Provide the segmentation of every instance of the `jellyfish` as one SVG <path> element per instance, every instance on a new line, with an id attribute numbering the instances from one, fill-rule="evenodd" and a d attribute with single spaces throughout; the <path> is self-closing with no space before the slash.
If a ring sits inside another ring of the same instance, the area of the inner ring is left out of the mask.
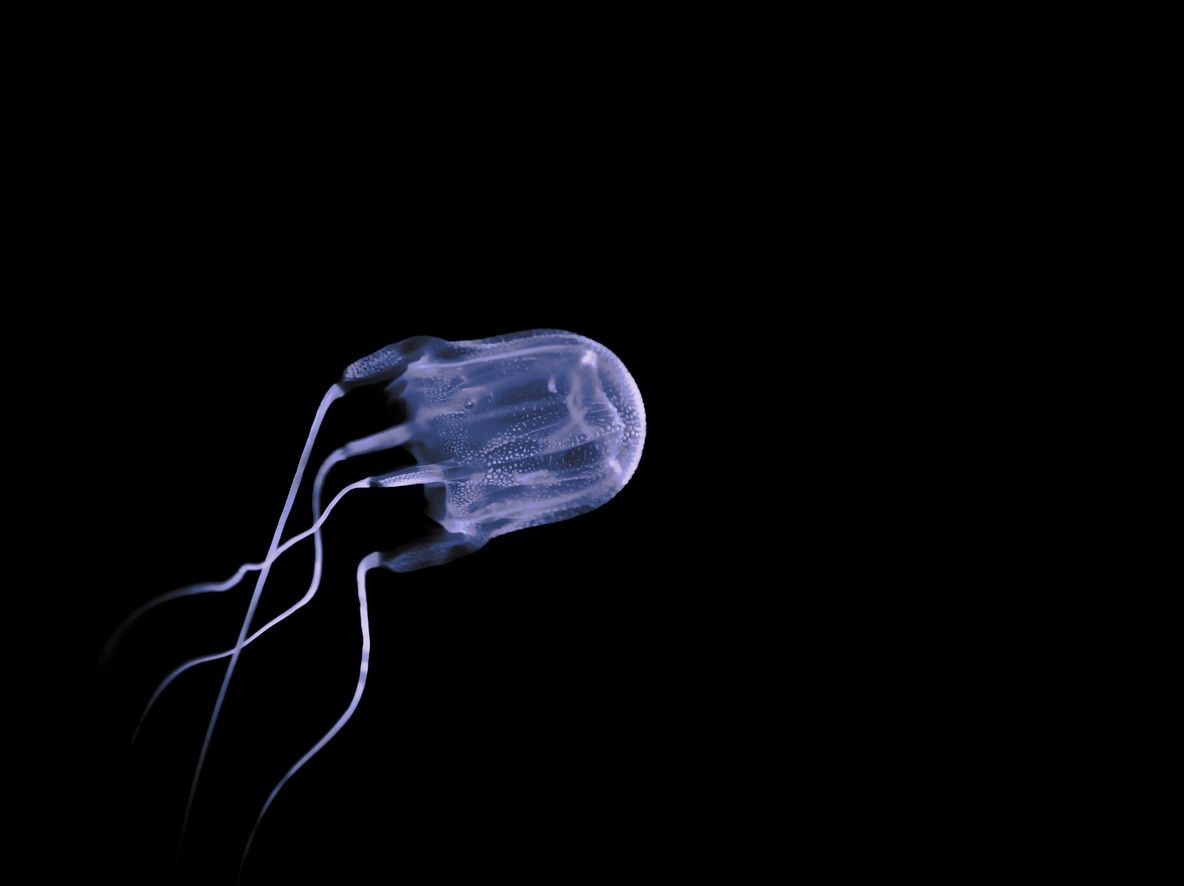
<path id="1" fill-rule="evenodd" d="M 132 624 L 158 605 L 192 595 L 228 591 L 255 572 L 255 584 L 234 647 L 181 663 L 156 687 L 141 716 L 132 740 L 160 695 L 180 674 L 202 664 L 229 658 L 196 762 L 180 831 L 183 841 L 213 734 L 242 650 L 309 603 L 319 590 L 323 568 L 321 529 L 338 502 L 354 489 L 421 486 L 437 531 L 393 550 L 367 554 L 357 565 L 356 582 L 362 645 L 357 682 L 350 703 L 326 733 L 292 765 L 267 796 L 255 820 L 241 857 L 240 874 L 263 818 L 287 782 L 339 733 L 357 709 L 366 685 L 370 646 L 366 575 L 377 568 L 403 573 L 439 565 L 476 551 L 500 535 L 575 517 L 606 503 L 626 485 L 636 469 L 644 443 L 647 422 L 639 389 L 623 363 L 601 343 L 561 330 L 532 330 L 484 339 L 453 342 L 426 336 L 405 339 L 352 363 L 325 394 L 317 410 L 266 555 L 261 561 L 243 564 L 229 579 L 189 586 L 159 596 L 134 611 L 114 632 L 102 655 L 106 659 Z M 312 486 L 313 519 L 309 528 L 281 542 L 320 427 L 331 404 L 357 388 L 384 384 L 387 398 L 405 406 L 406 421 L 336 448 L 319 467 Z M 297 602 L 252 632 L 253 620 L 273 562 L 284 553 L 311 536 L 315 557 L 308 590 Z M 406 446 L 416 464 L 345 485 L 322 511 L 324 488 L 330 469 L 350 458 Z"/>

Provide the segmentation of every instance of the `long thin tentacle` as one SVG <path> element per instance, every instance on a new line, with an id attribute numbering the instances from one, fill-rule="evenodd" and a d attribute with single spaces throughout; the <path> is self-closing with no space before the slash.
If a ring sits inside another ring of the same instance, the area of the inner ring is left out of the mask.
<path id="1" fill-rule="evenodd" d="M 322 462 L 314 481 L 312 496 L 312 508 L 314 524 L 321 516 L 320 505 L 325 481 L 330 470 L 336 465 L 354 456 L 392 448 L 403 444 L 410 438 L 406 424 L 392 427 L 373 435 L 353 441 L 333 452 Z M 321 533 L 318 529 L 314 534 L 314 569 L 308 588 L 302 598 L 248 637 L 242 646 L 248 645 L 310 602 L 318 592 L 323 570 L 323 542 Z M 235 653 L 232 648 L 217 653 L 196 657 L 181 664 L 166 676 L 156 688 L 147 703 L 132 734 L 131 743 L 135 743 L 146 718 L 165 689 L 182 674 L 198 665 L 223 659 Z M 248 568 L 261 569 L 263 564 L 246 564 L 230 582 L 236 582 Z M 141 608 L 142 610 L 167 601 L 162 597 Z M 142 613 L 138 610 L 124 624 L 128 624 Z"/>
<path id="2" fill-rule="evenodd" d="M 406 423 L 394 426 L 380 432 L 352 441 L 344 446 L 339 450 L 346 458 L 390 449 L 408 442 L 411 436 L 410 428 Z"/>
<path id="3" fill-rule="evenodd" d="M 167 592 L 145 603 L 135 610 L 114 630 L 104 645 L 99 657 L 99 668 L 105 667 L 124 636 L 134 623 L 147 613 L 159 606 L 171 601 L 194 595 L 225 591 L 237 586 L 248 572 L 261 570 L 265 563 L 245 563 L 228 579 L 218 582 L 207 582 L 190 585 Z"/>
<path id="4" fill-rule="evenodd" d="M 178 848 L 178 855 L 183 843 L 201 773 L 226 693 L 246 637 L 274 557 L 278 555 L 280 540 L 304 474 L 316 437 L 325 415 L 332 403 L 344 395 L 345 391 L 340 385 L 334 384 L 324 396 L 319 406 L 305 443 L 293 480 L 271 542 L 263 570 L 259 573 L 236 644 L 220 688 L 201 747 L 185 809 Z"/>
<path id="5" fill-rule="evenodd" d="M 245 845 L 239 871 L 240 877 L 254 839 L 264 816 L 285 784 L 339 732 L 353 715 L 363 694 L 367 678 L 370 649 L 370 639 L 365 582 L 365 576 L 368 571 L 381 565 L 381 553 L 375 552 L 368 555 L 359 562 L 357 573 L 357 581 L 362 642 L 359 675 L 353 696 L 345 711 L 323 737 L 292 766 L 271 791 L 261 809 Z"/>
<path id="6" fill-rule="evenodd" d="M 99 659 L 100 670 L 105 666 L 131 626 L 150 611 L 166 603 L 189 596 L 229 590 L 237 586 L 249 572 L 262 570 L 266 564 L 260 563 L 245 563 L 229 578 L 223 581 L 197 583 L 169 591 L 144 603 L 125 618 L 114 630 L 102 648 Z M 411 434 L 408 424 L 396 425 L 369 436 L 352 441 L 334 452 L 323 462 L 317 478 L 317 485 L 323 484 L 324 476 L 332 466 L 353 456 L 381 451 L 402 445 L 410 439 Z M 320 572 L 322 544 L 318 533 L 315 539 L 315 569 Z M 224 656 L 219 655 L 213 658 L 205 657 L 202 661 L 211 661 Z M 314 521 L 319 515 L 316 510 L 314 497 Z M 311 583 L 316 586 L 320 574 Z M 306 600 L 290 611 L 300 608 Z"/>
<path id="7" fill-rule="evenodd" d="M 318 591 L 323 568 L 323 541 L 319 528 L 314 534 L 314 567 L 309 586 L 304 596 L 289 608 L 252 634 L 244 643 L 245 647 L 276 625 L 311 601 Z M 181 664 L 168 674 L 156 688 L 147 703 L 132 734 L 130 743 L 134 744 L 146 718 L 165 689 L 179 676 L 195 666 L 225 658 L 234 653 L 234 647 L 217 653 L 196 657 Z M 314 482 L 312 498 L 312 506 L 314 525 L 321 516 L 320 504 L 325 480 L 331 468 L 348 457 L 341 448 L 332 453 L 322 462 Z M 263 564 L 257 564 L 260 569 Z"/>
<path id="8" fill-rule="evenodd" d="M 312 535 L 316 534 L 338 503 L 351 491 L 372 486 L 373 478 L 365 478 L 343 488 L 334 498 L 326 508 L 324 514 L 308 529 L 291 538 L 272 553 L 266 562 L 260 581 L 265 579 L 272 563 L 281 555 L 296 544 Z M 229 682 L 224 678 L 223 682 L 211 721 L 206 733 L 190 793 L 183 822 L 181 838 L 182 842 L 190 813 L 197 783 L 208 748 L 209 741 Z M 246 639 L 241 633 L 235 648 L 230 651 L 231 666 L 233 666 L 246 643 Z M 248 612 L 247 626 L 253 612 Z M 255 591 L 257 598 L 259 588 Z M 255 598 L 252 603 L 258 603 Z"/>

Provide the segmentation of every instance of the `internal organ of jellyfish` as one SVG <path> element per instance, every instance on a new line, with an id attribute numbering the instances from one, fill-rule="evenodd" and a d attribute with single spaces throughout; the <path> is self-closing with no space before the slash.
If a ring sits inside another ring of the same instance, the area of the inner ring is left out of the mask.
<path id="1" fill-rule="evenodd" d="M 152 600 L 131 615 L 113 636 L 109 650 L 135 619 L 161 603 L 192 594 L 229 590 L 251 571 L 259 573 L 235 647 L 186 662 L 167 676 L 150 699 L 145 716 L 166 686 L 189 668 L 210 661 L 229 659 L 197 762 L 181 833 L 187 826 L 207 752 L 241 649 L 308 603 L 318 590 L 322 568 L 321 527 L 338 501 L 354 488 L 424 485 L 429 515 L 442 527 L 439 533 L 387 553 L 372 552 L 357 565 L 357 584 L 363 653 L 353 700 L 331 729 L 289 770 L 266 798 L 247 843 L 247 851 L 265 813 L 287 781 L 343 727 L 357 706 L 365 687 L 370 641 L 366 605 L 366 572 L 377 567 L 401 573 L 437 565 L 478 549 L 499 535 L 580 515 L 608 501 L 626 485 L 638 464 L 645 438 L 645 413 L 639 390 L 623 363 L 604 346 L 581 336 L 557 330 L 534 330 L 486 339 L 452 342 L 430 337 L 406 338 L 350 365 L 320 404 L 265 560 L 244 565 L 230 579 L 183 588 Z M 313 482 L 313 526 L 279 544 L 318 431 L 330 404 L 358 387 L 380 385 L 406 408 L 407 422 L 344 445 L 324 460 Z M 250 628 L 272 561 L 310 535 L 314 541 L 313 577 L 302 599 L 253 633 Z M 418 464 L 346 485 L 321 514 L 322 489 L 331 468 L 350 457 L 406 445 Z"/>

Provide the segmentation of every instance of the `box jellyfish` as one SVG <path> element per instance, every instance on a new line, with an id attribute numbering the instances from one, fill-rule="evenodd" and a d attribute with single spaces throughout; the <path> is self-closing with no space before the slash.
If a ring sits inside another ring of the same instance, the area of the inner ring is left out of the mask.
<path id="1" fill-rule="evenodd" d="M 318 592 L 323 564 L 321 528 L 343 496 L 358 488 L 422 486 L 437 533 L 385 553 L 373 552 L 357 563 L 356 580 L 362 644 L 357 686 L 348 707 L 319 741 L 297 760 L 270 793 L 256 819 L 242 856 L 244 860 L 265 813 L 289 779 L 340 731 L 356 709 L 365 688 L 370 645 L 365 576 L 373 568 L 405 572 L 439 565 L 478 550 L 498 535 L 575 517 L 607 502 L 625 486 L 637 467 L 646 434 L 645 412 L 637 386 L 623 363 L 605 347 L 582 336 L 555 330 L 534 330 L 479 340 L 452 342 L 430 337 L 411 337 L 354 362 L 326 393 L 316 413 L 266 556 L 261 562 L 244 564 L 230 579 L 185 587 L 154 599 L 132 613 L 113 635 L 105 656 L 135 620 L 157 605 L 189 595 L 230 590 L 251 572 L 258 575 L 234 647 L 189 661 L 172 671 L 152 694 L 140 723 L 167 686 L 188 669 L 207 662 L 229 659 L 209 720 L 193 776 L 182 827 L 183 838 L 215 727 L 242 649 L 307 604 Z M 383 385 L 388 396 L 406 407 L 406 422 L 343 445 L 325 459 L 313 480 L 313 521 L 309 528 L 280 543 L 321 424 L 331 404 L 359 387 Z M 301 600 L 253 632 L 252 622 L 273 561 L 309 536 L 314 540 L 312 580 Z M 349 458 L 405 446 L 415 458 L 415 465 L 345 485 L 322 511 L 323 490 L 331 468 Z"/>

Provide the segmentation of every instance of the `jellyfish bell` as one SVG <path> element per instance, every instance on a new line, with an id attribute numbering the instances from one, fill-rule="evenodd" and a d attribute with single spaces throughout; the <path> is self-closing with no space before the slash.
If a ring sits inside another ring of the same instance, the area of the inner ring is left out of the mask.
<path id="1" fill-rule="evenodd" d="M 443 528 L 437 536 L 413 542 L 383 559 L 382 566 L 400 573 L 437 565 L 477 549 L 501 534 L 576 517 L 607 502 L 627 484 L 638 464 L 645 437 L 645 413 L 639 390 L 624 364 L 609 349 L 585 337 L 562 331 L 533 331 L 473 341 L 450 342 L 432 338 L 408 339 L 365 358 L 347 368 L 341 387 L 383 381 L 389 396 L 403 405 L 409 419 L 388 438 L 403 440 L 418 465 L 374 480 L 376 486 L 424 484 L 429 516 Z"/>

